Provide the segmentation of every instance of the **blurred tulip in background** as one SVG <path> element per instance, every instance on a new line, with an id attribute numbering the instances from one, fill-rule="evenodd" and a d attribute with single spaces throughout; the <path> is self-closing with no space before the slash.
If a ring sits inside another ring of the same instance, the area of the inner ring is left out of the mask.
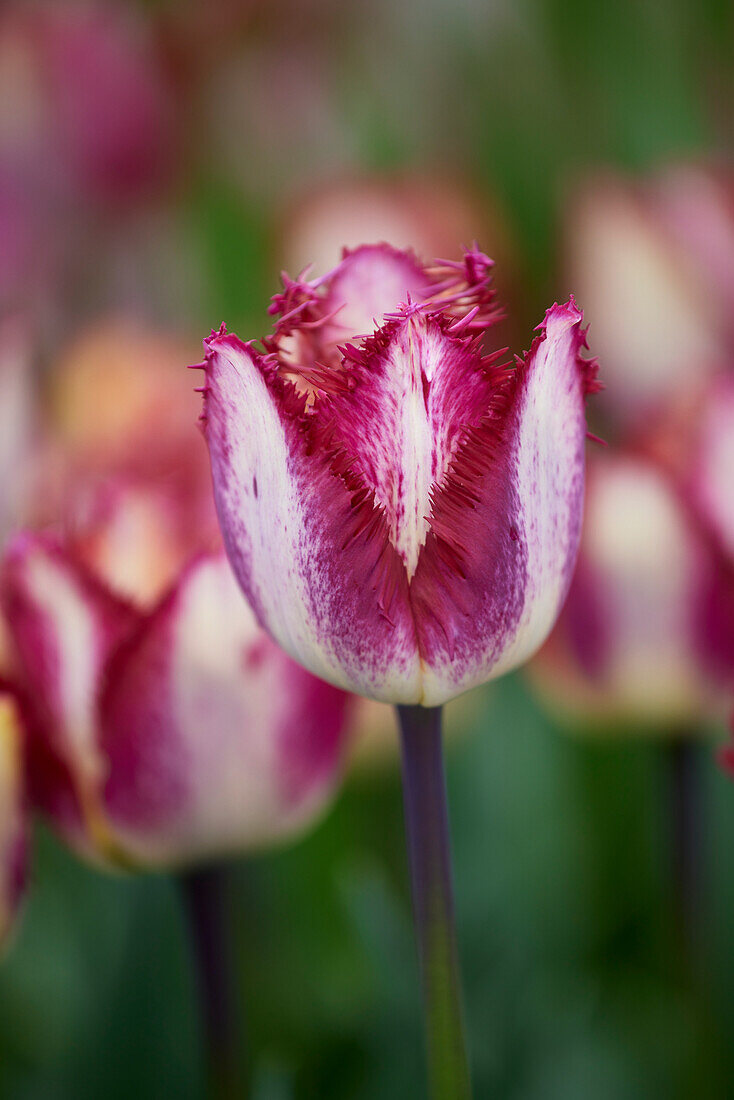
<path id="1" fill-rule="evenodd" d="M 589 465 L 585 525 L 573 583 L 557 627 L 532 666 L 536 684 L 544 698 L 587 731 L 632 731 L 649 726 L 664 732 L 688 732 L 725 713 L 734 688 L 734 569 L 716 549 L 689 499 L 663 467 L 639 453 L 620 451 L 596 456 Z"/>
<path id="2" fill-rule="evenodd" d="M 592 177 L 581 184 L 568 205 L 566 239 L 568 277 L 593 321 L 594 343 L 605 369 L 607 390 L 598 407 L 615 424 L 635 428 L 660 411 L 675 393 L 696 387 L 703 378 L 734 369 L 734 262 L 734 177 L 729 169 L 680 164 L 661 169 L 640 180 L 608 174 Z"/>
<path id="3" fill-rule="evenodd" d="M 49 533 L 20 535 L 6 552 L 2 583 L 3 613 L 11 642 L 10 663 L 29 717 L 30 794 L 72 846 L 109 862 L 173 865 L 245 850 L 285 833 L 317 811 L 338 780 L 345 728 L 345 696 L 303 673 L 262 634 L 230 576 L 218 543 L 203 442 L 191 430 L 191 396 L 182 380 L 181 348 L 176 340 L 116 322 L 88 333 L 65 352 L 48 385 L 46 461 L 50 471 L 29 507 Z"/>

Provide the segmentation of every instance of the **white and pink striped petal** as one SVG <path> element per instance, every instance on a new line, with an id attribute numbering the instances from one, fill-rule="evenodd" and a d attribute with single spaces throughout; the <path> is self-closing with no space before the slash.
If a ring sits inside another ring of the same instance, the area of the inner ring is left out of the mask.
<path id="1" fill-rule="evenodd" d="M 668 474 L 647 458 L 626 453 L 599 457 L 589 470 L 586 519 L 579 561 L 567 602 L 554 633 L 531 669 L 543 696 L 564 712 L 599 723 L 619 722 L 676 729 L 721 712 L 734 679 L 734 587 L 685 496 Z"/>
<path id="2" fill-rule="evenodd" d="M 174 590 L 111 661 L 100 705 L 100 747 L 108 769 L 103 796 L 105 813 L 116 844 L 136 862 L 169 865 L 249 850 L 273 842 L 305 824 L 322 808 L 337 783 L 344 740 L 346 695 L 305 672 L 263 633 L 240 593 L 224 553 L 203 557 L 189 567 Z"/>
<path id="3" fill-rule="evenodd" d="M 72 775 L 82 803 L 98 784 L 102 767 L 97 744 L 96 700 L 99 683 L 109 655 L 135 624 L 136 615 L 130 606 L 115 597 L 78 561 L 55 542 L 41 535 L 21 534 L 12 541 L 5 556 L 0 579 L 0 601 L 36 720 L 51 748 Z"/>
<path id="4" fill-rule="evenodd" d="M 574 566 L 581 526 L 584 478 L 585 395 L 596 387 L 594 362 L 581 358 L 584 336 L 581 313 L 572 301 L 549 309 L 542 330 L 525 359 L 496 392 L 495 402 L 477 427 L 471 429 L 435 496 L 430 534 L 410 591 L 424 668 L 423 703 L 432 706 L 526 661 L 546 638 L 563 604 Z"/>
<path id="5" fill-rule="evenodd" d="M 222 332 L 207 340 L 205 430 L 210 449 L 216 503 L 225 542 L 235 573 L 259 620 L 287 652 L 321 678 L 368 696 L 414 701 L 420 695 L 420 668 L 404 568 L 388 536 L 385 520 L 368 488 L 346 482 L 332 471 L 335 451 L 318 445 L 302 400 L 250 346 Z"/>
<path id="6" fill-rule="evenodd" d="M 460 262 L 441 261 L 424 270 L 428 289 L 421 300 L 397 304 L 368 336 L 356 333 L 339 348 L 340 359 L 320 366 L 320 384 L 308 396 L 282 378 L 298 375 L 298 363 L 281 355 L 282 318 L 263 355 L 222 330 L 206 340 L 204 417 L 220 523 L 235 572 L 262 624 L 289 653 L 317 675 L 366 696 L 391 702 L 435 705 L 527 659 L 547 635 L 565 597 L 579 537 L 583 487 L 584 397 L 596 388 L 594 363 L 582 359 L 582 315 L 573 302 L 551 308 L 527 359 L 511 372 L 481 354 L 481 340 L 497 315 L 489 285 L 490 260 L 475 248 Z M 296 291 L 291 284 L 273 301 L 291 333 L 313 324 L 314 312 L 343 277 L 339 267 L 288 312 Z"/>

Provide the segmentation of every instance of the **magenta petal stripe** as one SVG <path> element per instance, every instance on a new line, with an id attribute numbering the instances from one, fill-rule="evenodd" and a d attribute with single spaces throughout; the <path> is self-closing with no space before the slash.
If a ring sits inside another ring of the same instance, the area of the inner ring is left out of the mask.
<path id="1" fill-rule="evenodd" d="M 287 652 L 321 678 L 378 699 L 396 695 L 408 702 L 420 698 L 420 669 L 405 574 L 387 537 L 384 520 L 367 492 L 335 475 L 330 464 L 336 457 L 316 448 L 307 412 L 295 390 L 278 376 L 277 368 L 235 337 L 221 331 L 207 341 L 205 400 L 205 431 L 210 449 L 217 509 L 228 552 L 236 574 L 258 618 Z"/>
<path id="2" fill-rule="evenodd" d="M 14 644 L 24 668 L 31 703 L 39 725 L 57 755 L 67 764 L 82 788 L 95 783 L 100 767 L 96 742 L 96 696 L 99 679 L 108 656 L 137 621 L 137 613 L 98 582 L 74 557 L 51 539 L 41 535 L 24 534 L 16 537 L 5 554 L 0 581 L 0 600 Z"/>
<path id="3" fill-rule="evenodd" d="M 260 630 L 236 583 L 224 553 L 200 557 L 185 571 L 175 589 L 112 658 L 100 707 L 100 744 L 109 768 L 104 791 L 105 813 L 118 843 L 139 862 L 168 865 L 259 846 L 291 831 L 312 817 L 336 783 L 343 743 L 345 694 L 307 674 Z"/>
<path id="4" fill-rule="evenodd" d="M 580 313 L 573 302 L 549 310 L 541 332 L 527 356 L 496 392 L 494 403 L 478 428 L 470 432 L 456 457 L 445 482 L 436 493 L 429 540 L 410 589 L 424 663 L 424 703 L 435 706 L 461 691 L 518 665 L 532 655 L 548 634 L 566 595 L 578 546 L 582 510 L 585 425 L 584 396 L 595 384 L 595 364 L 579 357 L 584 341 Z"/>

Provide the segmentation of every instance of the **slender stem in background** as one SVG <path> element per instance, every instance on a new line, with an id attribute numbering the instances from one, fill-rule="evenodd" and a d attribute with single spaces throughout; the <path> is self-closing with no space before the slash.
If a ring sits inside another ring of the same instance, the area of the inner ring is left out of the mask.
<path id="1" fill-rule="evenodd" d="M 432 1100 L 470 1100 L 471 1088 L 462 1009 L 458 955 L 456 942 L 449 832 L 441 733 L 441 708 L 425 708 L 418 706 L 399 706 L 397 710 L 401 729 L 404 803 L 415 924 L 423 988 L 429 1083 Z"/>
<path id="2" fill-rule="evenodd" d="M 700 766 L 700 746 L 695 735 L 677 737 L 668 745 L 669 783 L 670 845 L 671 873 L 675 910 L 680 936 L 691 958 L 695 957 L 698 945 L 702 912 L 702 889 L 703 885 L 702 866 L 703 848 L 702 841 L 703 813 Z"/>
<path id="3" fill-rule="evenodd" d="M 228 873 L 223 865 L 210 865 L 182 873 L 179 880 L 189 935 L 204 1040 L 209 1100 L 241 1100 L 246 1095 L 239 1048 L 240 1037 L 235 978 L 236 972 L 228 906 Z"/>

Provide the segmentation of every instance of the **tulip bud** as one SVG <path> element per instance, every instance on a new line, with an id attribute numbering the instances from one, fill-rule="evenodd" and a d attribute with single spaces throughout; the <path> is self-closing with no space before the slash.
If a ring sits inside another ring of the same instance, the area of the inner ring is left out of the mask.
<path id="1" fill-rule="evenodd" d="M 345 695 L 305 673 L 279 650 L 260 629 L 238 591 L 222 552 L 199 557 L 185 570 L 171 592 L 150 611 L 144 613 L 116 596 L 71 551 L 41 536 L 18 535 L 7 552 L 0 577 L 0 598 L 15 649 L 19 674 L 31 707 L 35 735 L 30 773 L 32 797 L 70 844 L 90 858 L 129 865 L 176 865 L 248 850 L 292 833 L 322 809 L 338 779 L 344 735 Z"/>
<path id="2" fill-rule="evenodd" d="M 644 424 L 649 413 L 664 404 L 676 390 L 688 391 L 699 379 L 729 368 L 734 348 L 732 305 L 734 298 L 734 201 L 734 182 L 725 175 L 692 168 L 672 169 L 637 186 L 612 177 L 591 180 L 570 205 L 568 240 L 569 277 L 593 319 L 594 345 L 604 365 L 607 390 L 600 406 L 623 424 Z"/>
<path id="3" fill-rule="evenodd" d="M 280 316 L 263 352 L 221 329 L 205 341 L 204 422 L 220 522 L 233 568 L 262 625 L 291 656 L 317 675 L 344 688 L 383 701 L 434 706 L 527 660 L 548 634 L 565 596 L 578 547 L 584 479 L 585 395 L 596 388 L 594 363 L 583 360 L 582 316 L 573 301 L 551 307 L 527 356 L 512 370 L 481 353 L 480 342 L 498 314 L 490 287 L 491 260 L 475 249 L 459 261 L 422 265 L 414 255 L 381 245 L 349 251 L 334 272 L 313 282 L 286 279 L 270 310 Z"/>
<path id="4" fill-rule="evenodd" d="M 577 568 L 564 610 L 550 639 L 530 669 L 542 696 L 569 717 L 605 725 L 623 723 L 676 730 L 721 712 L 734 681 L 734 576 L 698 519 L 690 498 L 659 463 L 639 455 L 623 454 L 599 456 L 589 468 L 585 524 Z"/>

